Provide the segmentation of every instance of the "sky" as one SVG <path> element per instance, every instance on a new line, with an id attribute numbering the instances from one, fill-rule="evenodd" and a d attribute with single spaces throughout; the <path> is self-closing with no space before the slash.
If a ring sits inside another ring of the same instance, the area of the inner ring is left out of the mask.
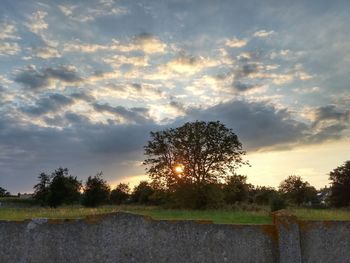
<path id="1" fill-rule="evenodd" d="M 147 177 L 143 165 L 143 147 L 149 138 L 150 131 L 159 131 L 169 127 L 178 127 L 189 120 L 220 121 L 235 132 L 242 143 L 251 167 L 244 167 L 237 172 L 248 176 L 248 181 L 254 184 L 276 186 L 289 175 L 298 175 L 318 188 L 327 185 L 329 172 L 349 159 L 350 139 L 350 3 L 346 1 L 293 1 L 275 0 L 257 1 L 156 0 L 133 1 L 103 0 L 38 1 L 0 0 L 0 185 L 13 193 L 31 192 L 40 172 L 50 172 L 61 166 L 69 168 L 71 174 L 82 180 L 101 171 L 108 182 L 113 186 L 120 182 L 128 182 L 132 185 Z"/>

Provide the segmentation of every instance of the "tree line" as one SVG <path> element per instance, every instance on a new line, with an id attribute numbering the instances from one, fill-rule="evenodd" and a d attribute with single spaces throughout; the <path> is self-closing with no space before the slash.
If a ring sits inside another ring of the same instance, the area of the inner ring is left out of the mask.
<path id="1" fill-rule="evenodd" d="M 103 178 L 102 172 L 88 178 L 84 183 L 68 173 L 68 168 L 59 168 L 50 174 L 41 173 L 38 178 L 39 182 L 34 187 L 34 198 L 42 205 L 47 205 L 54 207 L 64 204 L 80 203 L 85 206 L 93 207 L 104 204 L 118 204 L 129 203 L 148 204 L 197 209 L 214 208 L 241 203 L 253 203 L 261 205 L 271 205 L 272 210 L 283 208 L 287 205 L 332 206 L 340 207 L 350 205 L 350 160 L 331 171 L 329 177 L 331 183 L 330 187 L 318 190 L 299 176 L 292 175 L 282 181 L 277 190 L 271 187 L 257 186 L 247 183 L 247 177 L 236 173 L 237 168 L 243 165 L 250 165 L 244 158 L 245 152 L 236 134 L 219 121 L 212 122 L 196 121 L 188 122 L 178 128 L 169 128 L 162 131 L 151 132 L 150 139 L 144 148 L 146 171 L 149 177 L 149 182 L 145 181 L 141 182 L 131 190 L 127 184 L 121 183 L 113 190 Z"/>
<path id="2" fill-rule="evenodd" d="M 114 205 L 127 204 L 160 205 L 171 208 L 185 208 L 196 209 L 225 207 L 245 203 L 260 205 L 270 205 L 272 210 L 276 210 L 290 206 L 303 206 L 322 207 L 333 206 L 338 207 L 350 205 L 350 179 L 346 182 L 345 178 L 350 178 L 350 160 L 343 165 L 333 170 L 330 174 L 332 182 L 331 186 L 318 190 L 299 176 L 291 175 L 281 182 L 278 188 L 262 186 L 255 186 L 247 182 L 247 177 L 242 175 L 232 175 L 223 183 L 212 183 L 204 185 L 199 190 L 188 185 L 179 185 L 176 191 L 170 191 L 159 187 L 152 182 L 142 181 L 131 189 L 127 183 L 119 183 L 113 190 L 103 177 L 102 171 L 93 176 L 89 176 L 84 184 L 75 177 L 69 174 L 67 168 L 58 168 L 49 175 L 45 173 L 41 173 L 38 178 L 39 182 L 34 187 L 34 197 L 41 206 L 57 207 L 61 205 L 80 204 L 89 207 L 112 204 Z"/>

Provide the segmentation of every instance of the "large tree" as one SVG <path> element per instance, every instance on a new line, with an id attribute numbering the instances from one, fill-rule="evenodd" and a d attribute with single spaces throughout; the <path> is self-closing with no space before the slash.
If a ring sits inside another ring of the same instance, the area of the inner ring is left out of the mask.
<path id="1" fill-rule="evenodd" d="M 345 206 L 349 206 L 350 204 L 350 160 L 343 163 L 345 164 L 336 168 L 332 171 L 330 173 L 331 187 L 331 191 L 330 200 L 331 204 L 338 207 Z"/>
<path id="2" fill-rule="evenodd" d="M 195 121 L 186 123 L 182 126 L 177 128 L 171 128 L 156 132 L 151 132 L 151 139 L 145 147 L 145 154 L 148 158 L 144 162 L 147 167 L 147 172 L 155 185 L 159 185 L 168 189 L 181 183 L 199 185 L 203 185 L 217 183 L 226 177 L 233 174 L 236 168 L 246 163 L 242 158 L 245 153 L 242 149 L 242 145 L 233 131 L 218 121 L 214 122 Z"/>

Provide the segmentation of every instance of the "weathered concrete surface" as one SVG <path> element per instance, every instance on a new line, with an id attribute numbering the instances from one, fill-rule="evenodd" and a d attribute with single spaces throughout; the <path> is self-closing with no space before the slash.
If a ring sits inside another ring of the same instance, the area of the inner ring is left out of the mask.
<path id="1" fill-rule="evenodd" d="M 273 221 L 276 226 L 278 234 L 278 239 L 279 263 L 301 263 L 302 261 L 300 243 L 300 239 L 299 226 L 298 222 L 297 217 L 289 214 L 284 210 L 279 211 L 273 214 Z"/>
<path id="2" fill-rule="evenodd" d="M 21 222 L 8 222 L 0 221 L 0 263 L 15 262 L 31 262 L 35 263 L 46 262 L 146 262 L 202 262 L 255 262 L 278 262 L 278 252 L 275 228 L 273 225 L 215 225 L 204 222 L 172 221 L 156 221 L 139 216 L 125 213 L 116 213 L 100 219 L 95 217 L 84 220 L 58 221 L 52 220 L 33 220 Z"/>
<path id="3" fill-rule="evenodd" d="M 301 246 L 302 262 L 309 263 L 350 263 L 350 221 L 299 221 Z"/>

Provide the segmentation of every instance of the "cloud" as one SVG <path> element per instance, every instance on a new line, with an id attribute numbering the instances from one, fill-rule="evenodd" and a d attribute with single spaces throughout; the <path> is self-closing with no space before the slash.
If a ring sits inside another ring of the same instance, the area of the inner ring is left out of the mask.
<path id="1" fill-rule="evenodd" d="M 233 39 L 228 39 L 225 41 L 225 45 L 232 48 L 239 48 L 245 46 L 247 44 L 247 40 L 242 39 L 232 38 Z"/>
<path id="2" fill-rule="evenodd" d="M 31 17 L 30 17 L 28 22 L 25 24 L 28 28 L 28 29 L 34 33 L 38 34 L 42 31 L 47 29 L 48 28 L 48 24 L 45 20 L 45 16 L 46 17 L 48 13 L 43 11 L 38 11 L 33 13 L 32 13 Z"/>
<path id="3" fill-rule="evenodd" d="M 82 23 L 94 21 L 98 18 L 108 16 L 118 16 L 127 14 L 128 10 L 124 7 L 119 6 L 115 6 L 112 2 L 100 2 L 95 5 L 91 5 L 87 7 L 85 4 L 81 5 L 59 5 L 58 7 L 63 14 L 70 19 L 74 21 Z M 75 12 L 76 8 L 80 11 Z"/>
<path id="4" fill-rule="evenodd" d="M 314 110 L 314 114 L 315 122 L 325 121 L 326 120 L 330 120 L 345 121 L 350 120 L 350 111 L 341 110 L 336 107 L 336 105 L 325 105 L 327 106 L 322 106 L 317 108 Z"/>
<path id="5" fill-rule="evenodd" d="M 106 103 L 104 104 L 94 103 L 93 106 L 94 110 L 101 113 L 105 112 L 113 114 L 117 119 L 119 123 L 135 123 L 140 124 L 147 123 L 151 121 L 147 108 L 139 107 L 135 107 L 128 109 L 124 108 L 126 107 L 118 106 L 114 107 Z"/>
<path id="6" fill-rule="evenodd" d="M 219 65 L 219 61 L 214 60 L 208 57 L 198 56 L 194 56 L 188 55 L 184 53 L 180 53 L 178 56 L 168 61 L 165 65 L 161 65 L 159 68 L 159 73 L 155 73 L 164 77 L 169 75 L 169 77 L 173 75 L 173 73 L 178 74 L 188 75 L 192 75 L 197 73 L 208 68 L 214 67 Z"/>
<path id="7" fill-rule="evenodd" d="M 63 50 L 66 52 L 75 52 L 94 53 L 99 51 L 112 52 L 118 52 L 127 53 L 135 51 L 141 51 L 145 54 L 150 54 L 148 55 L 157 54 L 164 54 L 167 48 L 167 44 L 154 35 L 147 33 L 141 33 L 122 43 L 116 39 L 112 39 L 111 43 L 107 44 L 99 44 L 83 43 L 80 41 L 71 42 L 65 44 Z"/>
<path id="8" fill-rule="evenodd" d="M 139 49 L 146 53 L 146 54 L 163 53 L 165 52 L 167 45 L 158 38 L 151 34 L 147 33 L 142 33 L 134 37 L 134 45 Z"/>
<path id="9" fill-rule="evenodd" d="M 20 37 L 15 33 L 17 33 L 17 29 L 15 26 L 15 25 L 7 23 L 0 23 L 0 40 L 5 40 L 9 39 L 14 40 L 20 39 Z"/>
<path id="10" fill-rule="evenodd" d="M 274 105 L 261 102 L 252 102 L 241 100 L 243 101 L 231 101 L 223 103 L 204 109 L 193 108 L 188 110 L 185 120 L 200 120 L 213 121 L 220 120 L 234 131 L 242 141 L 246 149 L 255 150 L 267 148 L 269 149 L 283 145 L 296 145 L 307 133 L 308 129 L 307 125 L 301 122 L 294 120 L 290 112 L 286 109 L 277 109 Z"/>
<path id="11" fill-rule="evenodd" d="M 19 109 L 24 113 L 35 116 L 39 116 L 45 114 L 49 112 L 56 112 L 60 111 L 63 107 L 73 104 L 73 99 L 72 99 L 61 94 L 56 93 L 52 94 L 51 94 L 47 97 L 42 98 L 37 101 L 36 102 L 34 106 L 24 106 Z"/>
<path id="12" fill-rule="evenodd" d="M 147 56 L 130 56 L 117 55 L 110 57 L 103 59 L 103 61 L 107 63 L 112 67 L 115 68 L 119 68 L 123 65 L 130 65 L 136 67 L 145 67 L 149 65 Z"/>
<path id="13" fill-rule="evenodd" d="M 30 65 L 16 73 L 14 81 L 21 84 L 25 87 L 27 87 L 32 90 L 35 90 L 50 86 L 53 80 L 57 80 L 68 83 L 74 83 L 79 82 L 82 80 L 79 76 L 75 68 L 70 66 L 62 66 L 55 68 L 45 68 L 38 70 L 34 65 Z"/>
<path id="14" fill-rule="evenodd" d="M 56 58 L 61 57 L 61 55 L 57 49 L 52 47 L 47 46 L 47 47 L 34 48 L 32 49 L 32 53 L 36 55 L 35 56 L 43 59 Z"/>
<path id="15" fill-rule="evenodd" d="M 18 54 L 21 50 L 20 46 L 16 43 L 4 42 L 0 42 L 0 56 L 7 56 L 14 55 Z"/>
<path id="16" fill-rule="evenodd" d="M 267 37 L 275 33 L 273 30 L 269 31 L 263 30 L 261 30 L 256 32 L 252 35 L 255 37 L 258 37 L 263 38 Z"/>

